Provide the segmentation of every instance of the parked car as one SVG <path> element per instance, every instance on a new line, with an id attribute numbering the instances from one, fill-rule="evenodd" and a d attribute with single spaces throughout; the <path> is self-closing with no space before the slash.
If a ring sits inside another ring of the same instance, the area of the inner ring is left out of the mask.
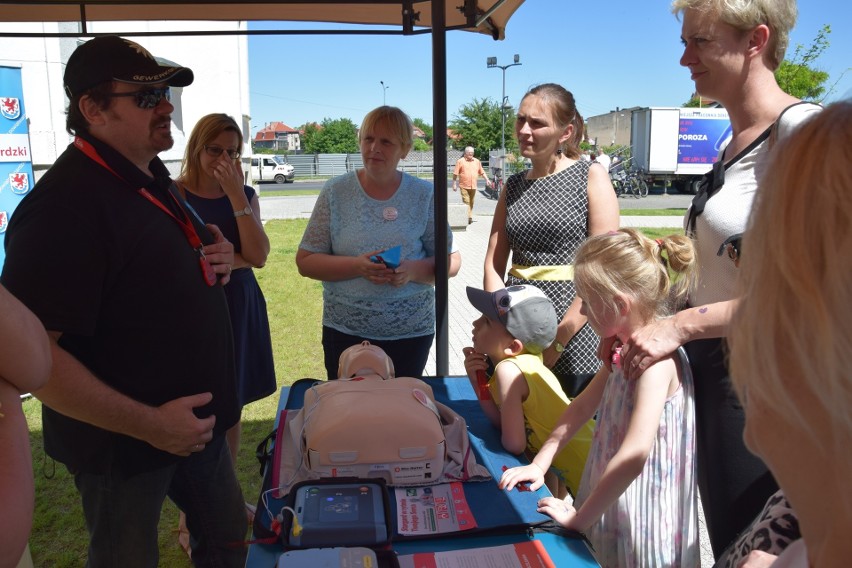
<path id="1" fill-rule="evenodd" d="M 258 155 L 251 158 L 251 178 L 254 183 L 267 181 L 281 184 L 293 182 L 295 175 L 293 166 L 287 162 L 285 156 L 269 155 Z"/>

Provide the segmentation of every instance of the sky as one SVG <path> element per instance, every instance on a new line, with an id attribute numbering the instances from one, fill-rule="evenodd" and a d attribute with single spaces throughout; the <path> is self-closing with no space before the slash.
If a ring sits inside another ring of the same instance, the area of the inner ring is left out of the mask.
<path id="1" fill-rule="evenodd" d="M 487 97 L 498 103 L 502 95 L 503 71 L 486 66 L 486 57 L 495 56 L 499 65 L 511 64 L 516 53 L 522 64 L 505 70 L 505 94 L 515 109 L 522 95 L 536 83 L 559 82 L 574 94 L 579 111 L 585 118 L 632 106 L 679 106 L 689 99 L 694 89 L 687 70 L 678 64 L 681 54 L 680 23 L 670 11 L 668 0 L 612 0 L 608 2 L 580 2 L 573 0 L 525 0 L 508 23 L 505 40 L 495 41 L 487 35 L 455 30 L 447 32 L 447 114 L 450 122 L 464 104 Z M 295 128 L 305 123 L 346 117 L 359 125 L 365 113 L 384 103 L 400 107 L 412 117 L 432 123 L 431 36 L 322 35 L 249 36 L 250 103 L 253 129 L 276 120 Z M 830 73 L 829 86 L 838 84 L 827 102 L 841 97 L 852 88 L 852 6 L 847 0 L 799 0 L 799 21 L 792 32 L 788 58 L 798 43 L 808 47 L 824 24 L 831 25 L 830 46 L 815 66 Z M 249 29 L 330 29 L 328 25 L 251 22 Z"/>

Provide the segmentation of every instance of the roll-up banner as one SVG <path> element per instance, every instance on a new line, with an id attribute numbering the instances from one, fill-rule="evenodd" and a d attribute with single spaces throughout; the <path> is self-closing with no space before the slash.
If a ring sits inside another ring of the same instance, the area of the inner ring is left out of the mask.
<path id="1" fill-rule="evenodd" d="M 30 191 L 34 182 L 27 117 L 24 103 L 21 68 L 4 65 L 0 65 L 0 240 L 2 240 L 13 212 L 22 198 Z M 5 249 L 0 245 L 0 268 L 5 260 Z"/>

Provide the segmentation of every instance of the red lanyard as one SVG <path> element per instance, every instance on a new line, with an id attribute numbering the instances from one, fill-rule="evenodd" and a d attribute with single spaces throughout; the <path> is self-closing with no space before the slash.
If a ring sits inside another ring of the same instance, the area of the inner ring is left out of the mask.
<path id="1" fill-rule="evenodd" d="M 205 282 L 210 286 L 215 285 L 217 279 L 212 267 L 207 260 L 203 252 L 203 244 L 182 205 L 172 194 L 170 196 L 183 216 L 182 220 L 176 216 L 159 200 L 144 187 L 140 187 L 137 192 L 173 219 L 182 229 L 190 245 L 199 255 L 200 265 Z M 88 157 L 125 183 L 130 184 L 107 164 L 90 143 L 76 135 L 73 144 Z"/>

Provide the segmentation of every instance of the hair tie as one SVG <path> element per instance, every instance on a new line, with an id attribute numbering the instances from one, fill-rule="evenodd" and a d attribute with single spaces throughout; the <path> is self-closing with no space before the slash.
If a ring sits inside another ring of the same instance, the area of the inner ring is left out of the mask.
<path id="1" fill-rule="evenodd" d="M 657 244 L 659 248 L 663 248 L 664 244 L 664 243 L 663 239 L 659 238 L 655 239 L 655 241 Z"/>

